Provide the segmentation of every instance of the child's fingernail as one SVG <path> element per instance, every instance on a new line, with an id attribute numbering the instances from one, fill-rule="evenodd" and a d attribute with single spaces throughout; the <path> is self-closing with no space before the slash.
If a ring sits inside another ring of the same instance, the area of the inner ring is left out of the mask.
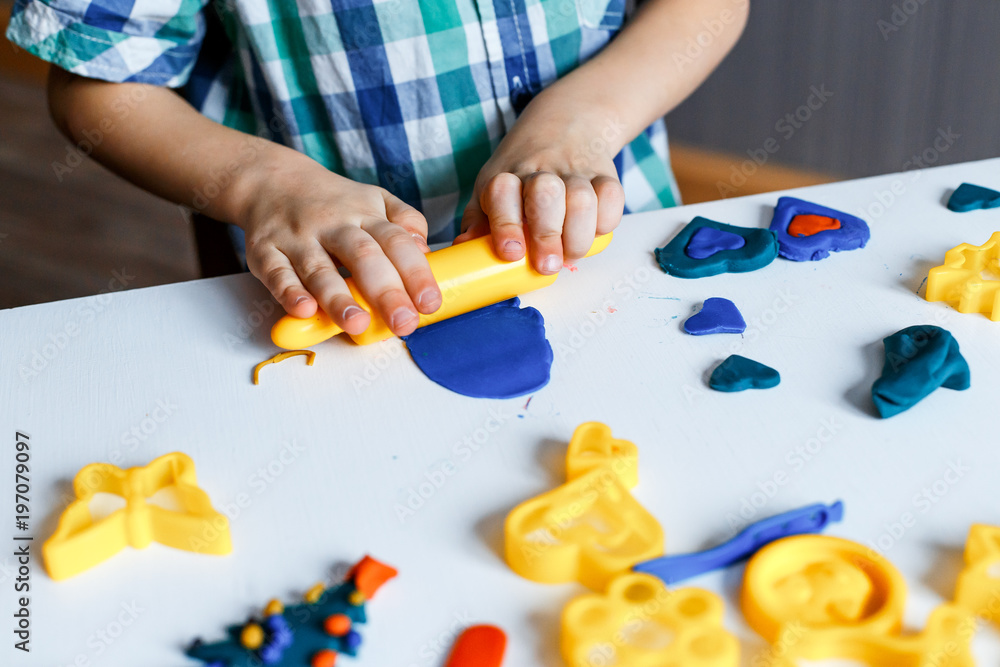
<path id="1" fill-rule="evenodd" d="M 508 240 L 504 245 L 504 252 L 511 253 L 516 253 L 520 251 L 523 247 L 521 243 L 515 240 Z"/>
<path id="2" fill-rule="evenodd" d="M 427 289 L 420 294 L 417 300 L 417 305 L 420 310 L 425 310 L 435 308 L 440 304 L 441 296 L 438 290 L 431 289 Z"/>
<path id="3" fill-rule="evenodd" d="M 403 327 L 417 318 L 417 315 L 411 310 L 405 307 L 400 307 L 390 316 L 390 324 L 393 329 L 398 329 Z"/>
<path id="4" fill-rule="evenodd" d="M 295 299 L 292 305 L 297 306 L 308 301 L 309 297 L 302 295 Z"/>
<path id="5" fill-rule="evenodd" d="M 420 245 L 427 246 L 427 242 L 422 235 L 414 233 L 410 236 Z"/>
<path id="6" fill-rule="evenodd" d="M 343 312 L 342 317 L 345 321 L 357 316 L 364 314 L 364 310 L 357 306 L 347 306 Z"/>
<path id="7" fill-rule="evenodd" d="M 543 260 L 542 265 L 542 269 L 544 272 L 553 273 L 557 272 L 562 268 L 562 264 L 558 257 L 554 255 L 550 255 Z"/>

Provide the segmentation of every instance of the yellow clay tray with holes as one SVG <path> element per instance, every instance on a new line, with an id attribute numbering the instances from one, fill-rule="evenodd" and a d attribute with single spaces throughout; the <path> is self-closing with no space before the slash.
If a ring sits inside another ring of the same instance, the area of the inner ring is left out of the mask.
<path id="1" fill-rule="evenodd" d="M 986 243 L 980 246 L 962 244 L 946 252 L 944 264 L 929 270 L 925 299 L 930 302 L 946 302 L 962 313 L 980 313 L 995 321 L 1000 321 L 1000 281 L 982 278 L 982 271 L 989 271 L 996 275 L 1000 274 L 1000 232 L 995 232 Z"/>

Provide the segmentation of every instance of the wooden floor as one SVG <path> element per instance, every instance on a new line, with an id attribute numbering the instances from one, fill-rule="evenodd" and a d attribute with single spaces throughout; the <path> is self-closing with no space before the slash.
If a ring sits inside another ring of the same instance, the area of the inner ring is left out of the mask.
<path id="1" fill-rule="evenodd" d="M 177 208 L 140 190 L 86 159 L 59 178 L 53 165 L 66 162 L 70 146 L 49 120 L 42 82 L 46 68 L 22 52 L 7 51 L 8 43 L 0 44 L 0 153 L 0 309 L 99 293 L 107 289 L 117 274 L 130 276 L 128 289 L 198 278 L 198 272 L 190 225 Z M 806 185 L 836 180 L 828 175 L 807 173 L 770 164 L 758 170 L 744 182 L 731 176 L 745 158 L 709 153 L 692 147 L 672 146 L 674 167 L 685 202 L 690 203 Z M 733 193 L 720 189 L 720 184 L 741 183 Z"/>

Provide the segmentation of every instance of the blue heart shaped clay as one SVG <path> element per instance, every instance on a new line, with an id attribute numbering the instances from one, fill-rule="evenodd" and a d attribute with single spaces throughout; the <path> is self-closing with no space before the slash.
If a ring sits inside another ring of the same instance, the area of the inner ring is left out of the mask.
<path id="1" fill-rule="evenodd" d="M 979 209 L 987 209 L 1000 207 L 1000 192 L 987 188 L 968 183 L 962 183 L 952 194 L 946 206 L 951 210 L 957 212 L 967 212 Z"/>
<path id="2" fill-rule="evenodd" d="M 777 386 L 780 382 L 780 374 L 774 369 L 760 363 L 738 355 L 732 355 L 722 362 L 713 372 L 710 377 L 709 384 L 711 388 L 721 392 L 737 392 L 752 388 L 765 389 Z"/>
<path id="3" fill-rule="evenodd" d="M 734 303 L 727 298 L 708 298 L 704 303 L 701 311 L 687 319 L 684 323 L 684 332 L 693 335 L 702 335 L 722 333 L 742 334 L 746 329 L 746 323 L 740 312 Z"/>
<path id="4" fill-rule="evenodd" d="M 701 227 L 694 233 L 685 249 L 685 254 L 692 259 L 705 259 L 725 250 L 736 250 L 745 246 L 746 240 L 737 234 L 709 227 Z"/>

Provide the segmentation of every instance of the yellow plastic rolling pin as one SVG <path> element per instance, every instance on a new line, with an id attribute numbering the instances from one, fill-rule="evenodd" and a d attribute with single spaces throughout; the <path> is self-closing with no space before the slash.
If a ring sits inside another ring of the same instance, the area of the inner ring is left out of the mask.
<path id="1" fill-rule="evenodd" d="M 443 298 L 442 306 L 432 314 L 419 314 L 419 327 L 424 326 L 491 305 L 552 284 L 559 274 L 543 275 L 528 264 L 526 258 L 511 262 L 500 259 L 494 252 L 491 237 L 485 236 L 429 253 L 427 257 L 430 268 L 441 290 Z M 271 329 L 272 342 L 283 349 L 298 349 L 307 348 L 344 332 L 320 309 L 312 318 L 282 317 Z M 354 300 L 371 315 L 371 323 L 365 331 L 350 337 L 358 344 L 365 345 L 381 341 L 393 336 L 392 331 L 360 294 L 352 279 L 346 279 Z M 613 235 L 609 233 L 596 238 L 586 257 L 594 255 L 607 248 Z"/>

